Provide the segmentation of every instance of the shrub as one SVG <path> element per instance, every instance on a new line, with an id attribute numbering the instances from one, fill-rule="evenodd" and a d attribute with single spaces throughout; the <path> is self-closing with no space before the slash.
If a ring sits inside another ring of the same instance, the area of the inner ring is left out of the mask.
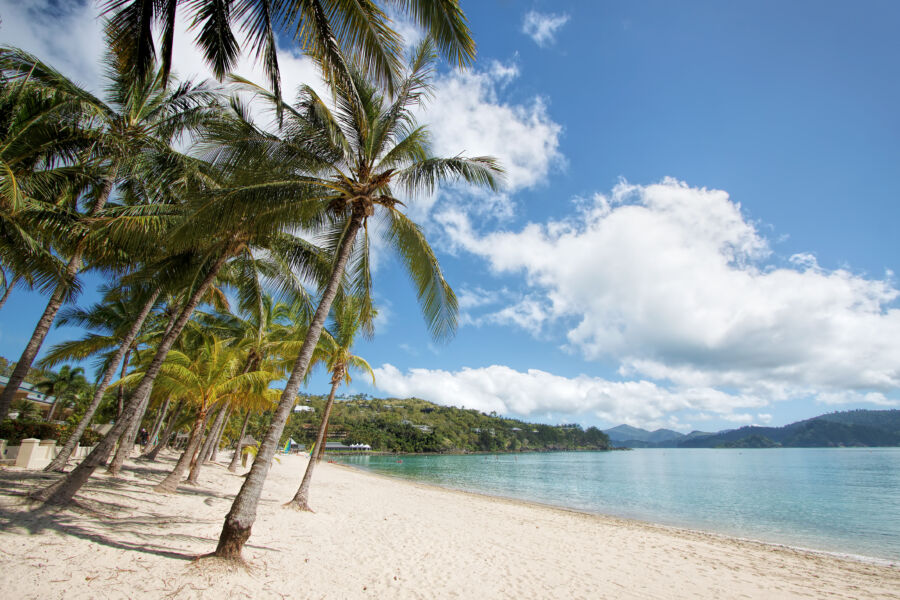
<path id="1" fill-rule="evenodd" d="M 85 446 L 92 446 L 98 443 L 103 436 L 98 432 L 89 428 L 84 431 L 78 445 Z"/>
<path id="2" fill-rule="evenodd" d="M 0 439 L 7 439 L 9 446 L 19 445 L 22 439 L 30 438 L 59 440 L 64 432 L 64 428 L 58 424 L 34 421 L 7 420 L 0 423 Z"/>

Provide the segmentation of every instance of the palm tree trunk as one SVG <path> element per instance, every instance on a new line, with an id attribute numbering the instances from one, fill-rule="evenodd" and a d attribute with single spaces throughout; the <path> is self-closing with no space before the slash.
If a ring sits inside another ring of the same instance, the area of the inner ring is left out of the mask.
<path id="1" fill-rule="evenodd" d="M 12 401 L 28 373 L 64 300 L 69 284 L 74 280 L 82 265 L 82 249 L 79 244 L 67 264 L 65 274 L 61 282 L 57 284 L 44 311 L 35 328 L 32 335 L 16 365 L 3 392 L 0 396 L 0 421 L 7 419 Z M 88 216 L 93 216 L 103 208 L 113 187 L 113 179 L 109 178 L 104 182 L 102 190 Z"/>
<path id="2" fill-rule="evenodd" d="M 227 413 L 218 425 L 217 431 L 212 444 L 210 444 L 205 455 L 205 462 L 215 462 L 217 455 L 225 429 L 231 417 L 233 411 L 233 407 L 229 405 L 228 408 Z"/>
<path id="3" fill-rule="evenodd" d="M 154 443 L 151 441 L 155 440 L 161 429 L 170 404 L 171 399 L 168 395 L 159 410 L 156 420 L 147 439 L 148 440 L 147 444 Z"/>
<path id="4" fill-rule="evenodd" d="M 200 443 L 208 414 L 206 410 L 201 409 L 198 414 L 195 420 L 187 446 L 172 471 L 158 484 L 153 489 L 158 492 L 163 493 L 175 493 L 182 476 Z"/>
<path id="5" fill-rule="evenodd" d="M 354 210 L 347 231 L 338 248 L 336 259 L 329 281 L 323 293 L 271 422 L 254 462 L 226 517 L 214 556 L 239 561 L 243 546 L 250 536 L 263 486 L 275 452 L 301 383 L 306 374 L 315 348 L 319 339 L 354 245 L 355 239 L 365 216 L 361 210 Z"/>
<path id="6" fill-rule="evenodd" d="M 158 289 L 151 296 L 142 308 L 109 364 L 95 392 L 91 402 L 76 428 L 54 460 L 43 470 L 48 471 L 63 471 L 71 455 L 91 421 L 102 400 L 111 380 L 121 361 L 127 352 L 143 326 L 144 322 L 151 311 L 159 295 Z"/>
<path id="7" fill-rule="evenodd" d="M 24 350 L 15 367 L 3 392 L 0 396 L 0 421 L 5 420 L 8 416 L 12 400 L 24 381 L 61 306 L 66 292 L 66 286 L 61 282 L 55 289 Z M 66 269 L 67 280 L 71 279 L 78 271 L 80 267 L 80 254 L 76 253 L 69 262 Z"/>
<path id="8" fill-rule="evenodd" d="M 107 474 L 113 477 L 118 477 L 125 460 L 130 457 L 133 451 L 135 440 L 144 414 L 149 403 L 149 399 L 151 390 L 148 390 L 141 403 L 141 408 L 136 412 L 137 417 L 130 421 L 126 429 L 119 438 L 117 447 L 114 455 L 107 468 Z"/>
<path id="9" fill-rule="evenodd" d="M 120 418 L 124 408 L 124 385 L 119 385 L 117 392 L 117 411 L 116 418 Z M 120 379 L 123 379 L 126 375 L 131 349 L 127 349 L 123 358 L 120 374 Z"/>
<path id="10" fill-rule="evenodd" d="M 130 420 L 138 417 L 138 412 L 142 407 L 145 394 L 149 395 L 150 390 L 170 349 L 203 296 L 232 252 L 223 252 L 212 266 L 209 271 L 183 308 L 173 328 L 161 341 L 156 353 L 145 374 L 127 402 L 123 415 L 89 455 L 71 472 L 64 478 L 51 485 L 36 492 L 31 496 L 35 499 L 49 504 L 66 505 L 90 477 L 96 468 L 107 460 L 118 439 L 125 430 Z"/>
<path id="11" fill-rule="evenodd" d="M 162 435 L 158 440 L 153 448 L 149 452 L 141 457 L 147 460 L 155 461 L 160 451 L 167 445 L 181 415 L 182 410 L 186 405 L 184 400 L 179 400 L 172 412 Z"/>
<path id="12" fill-rule="evenodd" d="M 233 473 L 237 471 L 238 464 L 239 464 L 242 447 L 242 441 L 245 436 L 251 415 L 251 411 L 248 407 L 237 442 L 234 454 L 228 467 L 228 471 Z"/>
<path id="13" fill-rule="evenodd" d="M 57 407 L 61 401 L 61 399 L 58 395 L 54 397 L 54 402 L 53 402 L 46 418 L 46 421 L 50 422 L 55 412 Z"/>
<path id="14" fill-rule="evenodd" d="M 228 409 L 223 404 L 216 414 L 216 418 L 213 422 L 203 444 L 198 450 L 191 463 L 191 469 L 188 477 L 187 482 L 193 485 L 199 485 L 199 473 L 205 461 L 205 457 L 212 439 L 215 438 L 217 427 L 221 419 Z M 212 412 L 210 411 L 207 421 Z"/>
<path id="15" fill-rule="evenodd" d="M 324 456 L 325 452 L 325 448 L 327 444 L 328 426 L 326 423 L 325 434 L 323 437 L 323 444 L 315 449 L 316 461 L 321 461 Z"/>
<path id="16" fill-rule="evenodd" d="M 337 389 L 341 379 L 333 376 L 331 390 L 323 412 L 323 416 L 319 428 L 313 453 L 310 457 L 303 477 L 300 485 L 292 500 L 284 505 L 286 507 L 312 512 L 308 505 L 309 489 L 313 472 L 315 467 L 324 448 L 328 423 L 334 400 Z"/>
<path id="17" fill-rule="evenodd" d="M 135 417 L 133 417 L 124 433 L 119 440 L 119 444 L 115 454 L 107 470 L 108 474 L 114 477 L 118 477 L 125 460 L 131 456 L 133 449 L 135 440 L 145 412 L 149 403 L 152 386 L 145 393 L 142 400 L 142 404 Z M 166 331 L 171 332 L 177 315 L 173 315 L 167 324 Z M 123 377 L 125 369 L 125 362 L 123 362 Z M 128 353 L 125 358 L 127 362 Z"/>
<path id="18" fill-rule="evenodd" d="M 5 304 L 11 292 L 14 287 L 18 282 L 20 280 L 20 276 L 17 275 L 9 282 L 5 289 L 3 294 L 0 298 L 0 308 L 2 308 Z"/>

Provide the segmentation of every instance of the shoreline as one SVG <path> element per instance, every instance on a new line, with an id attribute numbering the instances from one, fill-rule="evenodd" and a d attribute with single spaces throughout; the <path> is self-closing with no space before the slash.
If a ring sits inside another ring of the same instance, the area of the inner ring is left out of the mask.
<path id="1" fill-rule="evenodd" d="M 398 476 L 367 469 L 361 466 L 337 462 L 330 462 L 335 466 L 396 482 L 402 482 L 448 492 L 507 502 L 527 507 L 548 510 L 554 510 L 609 521 L 613 523 L 626 524 L 659 529 L 663 531 L 682 535 L 710 536 L 724 540 L 757 545 L 866 564 L 871 564 L 888 568 L 900 569 L 900 559 L 895 560 L 879 557 L 846 552 L 823 550 L 790 544 L 740 536 L 716 531 L 669 524 L 636 518 L 626 517 L 613 514 L 579 509 L 571 507 L 474 490 L 457 488 L 447 485 Z"/>
<path id="2" fill-rule="evenodd" d="M 93 477 L 79 496 L 78 509 L 32 512 L 22 494 L 56 476 L 10 469 L 0 471 L 0 565 L 10 598 L 283 598 L 561 598 L 643 600 L 681 598 L 817 598 L 898 600 L 900 568 L 703 532 L 447 488 L 368 471 L 338 463 L 322 463 L 316 470 L 310 499 L 315 514 L 282 509 L 300 482 L 306 457 L 284 455 L 272 466 L 252 534 L 243 554 L 251 570 L 229 565 L 207 568 L 192 559 L 213 549 L 226 513 L 246 471 L 231 475 L 222 463 L 203 468 L 198 487 L 183 485 L 173 497 L 154 493 L 152 487 L 174 463 L 174 454 L 157 463 L 126 462 L 127 478 Z"/>

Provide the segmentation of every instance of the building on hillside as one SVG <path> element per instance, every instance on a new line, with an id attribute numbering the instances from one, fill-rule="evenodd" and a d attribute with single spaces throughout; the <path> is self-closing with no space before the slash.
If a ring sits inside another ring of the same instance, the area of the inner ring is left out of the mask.
<path id="1" fill-rule="evenodd" d="M 18 412 L 15 408 L 18 402 L 24 399 L 35 404 L 41 414 L 42 419 L 48 414 L 55 400 L 55 396 L 49 396 L 39 391 L 31 384 L 23 382 L 14 397 L 13 408 L 9 415 L 9 418 L 14 418 L 18 416 Z M 2 393 L 9 381 L 9 377 L 0 376 L 0 393 Z M 58 416 L 64 416 L 71 412 L 70 408 L 62 411 L 57 410 Z"/>
<path id="2" fill-rule="evenodd" d="M 299 404 L 293 407 L 293 412 L 297 413 L 302 412 L 316 412 L 313 406 Z"/>

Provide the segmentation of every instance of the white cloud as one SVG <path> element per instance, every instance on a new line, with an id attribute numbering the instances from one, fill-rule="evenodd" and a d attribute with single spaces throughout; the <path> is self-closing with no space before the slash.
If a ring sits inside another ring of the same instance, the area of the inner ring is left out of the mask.
<path id="1" fill-rule="evenodd" d="M 0 40 L 4 44 L 18 47 L 31 53 L 60 70 L 78 83 L 98 92 L 102 82 L 100 61 L 105 48 L 101 25 L 97 18 L 98 11 L 93 2 L 60 2 L 53 0 L 0 0 Z"/>
<path id="2" fill-rule="evenodd" d="M 565 14 L 551 14 L 539 13 L 535 11 L 529 11 L 525 16 L 523 23 L 522 32 L 531 37 L 534 42 L 542 47 L 554 43 L 556 34 L 559 29 L 569 21 L 569 15 Z"/>
<path id="3" fill-rule="evenodd" d="M 552 169 L 563 164 L 563 157 L 559 150 L 559 138 L 563 128 L 553 121 L 542 98 L 535 97 L 525 104 L 510 104 L 501 99 L 501 88 L 518 77 L 518 68 L 513 64 L 504 64 L 495 61 L 484 70 L 473 69 L 463 72 L 456 71 L 439 76 L 435 82 L 434 97 L 419 115 L 420 122 L 427 124 L 432 136 L 434 153 L 439 156 L 454 156 L 460 154 L 471 156 L 491 155 L 497 158 L 506 171 L 506 189 L 512 192 L 545 182 Z"/>
<path id="4" fill-rule="evenodd" d="M 523 372 L 499 365 L 477 368 L 465 368 L 455 372 L 425 369 L 410 369 L 404 373 L 389 363 L 375 369 L 377 388 L 399 397 L 415 396 L 444 405 L 461 406 L 482 411 L 525 416 L 542 416 L 548 413 L 595 417 L 611 423 L 626 423 L 644 426 L 676 426 L 683 429 L 691 426 L 670 416 L 671 412 L 688 409 L 715 413 L 718 418 L 743 422 L 746 417 L 741 414 L 734 414 L 734 410 L 766 406 L 767 400 L 755 396 L 727 394 L 714 389 L 700 388 L 671 391 L 650 381 L 629 381 L 619 382 L 585 376 L 569 378 L 534 369 Z"/>
<path id="5" fill-rule="evenodd" d="M 467 215 L 450 209 L 436 216 L 457 246 L 485 258 L 496 273 L 524 273 L 532 298 L 543 310 L 542 317 L 567 330 L 566 346 L 590 359 L 619 360 L 621 375 L 647 377 L 689 387 L 725 386 L 762 393 L 776 399 L 847 390 L 887 394 L 900 390 L 900 310 L 890 307 L 899 294 L 889 274 L 882 281 L 842 270 L 821 269 L 811 254 L 795 255 L 785 267 L 766 263 L 772 255 L 768 242 L 724 191 L 693 188 L 669 178 L 658 184 L 646 186 L 619 184 L 609 196 L 598 195 L 571 219 L 526 225 L 521 231 L 481 234 L 473 229 Z M 535 320 L 507 320 L 531 331 Z M 521 314 L 521 307 L 509 307 L 513 314 Z"/>
<path id="6" fill-rule="evenodd" d="M 101 60 L 105 51 L 105 40 L 99 6 L 94 2 L 58 2 L 51 0 L 31 0 L 25 3 L 6 0 L 0 0 L 0 16 L 3 22 L 0 31 L 3 43 L 20 47 L 54 66 L 71 78 L 95 92 L 102 92 L 103 84 Z M 211 77 L 208 67 L 194 43 L 196 31 L 188 31 L 188 11 L 181 9 L 179 13 L 173 56 L 173 69 L 180 79 L 203 79 Z M 301 83 L 308 83 L 320 90 L 324 88 L 314 63 L 304 56 L 282 48 L 278 53 L 283 93 L 290 100 Z M 243 53 L 234 72 L 265 86 L 267 82 L 262 66 L 251 55 Z"/>
<path id="7" fill-rule="evenodd" d="M 514 209 L 509 193 L 545 182 L 552 169 L 563 164 L 564 160 L 559 150 L 559 139 L 562 129 L 548 114 L 545 101 L 538 96 L 522 104 L 507 103 L 501 98 L 503 89 L 519 76 L 517 64 L 493 61 L 485 67 L 464 72 L 452 71 L 435 79 L 434 98 L 419 114 L 420 122 L 428 124 L 432 135 L 434 152 L 438 155 L 496 156 L 507 171 L 507 185 L 504 192 L 496 194 L 466 189 L 464 193 L 448 191 L 440 192 L 452 203 L 467 202 L 470 207 L 499 218 L 509 217 Z M 37 55 L 96 92 L 102 92 L 101 60 L 105 46 L 98 6 L 94 3 L 61 3 L 45 0 L 24 3 L 0 0 L 0 14 L 3 20 L 0 35 L 4 43 L 17 45 Z M 209 69 L 194 43 L 196 32 L 188 30 L 188 11 L 180 10 L 176 33 L 173 69 L 181 79 L 210 77 Z M 326 89 L 313 62 L 291 49 L 281 48 L 278 53 L 284 97 L 292 101 L 300 84 L 309 84 L 324 94 Z M 240 58 L 235 72 L 257 83 L 268 85 L 261 65 L 245 52 Z M 411 214 L 419 219 L 426 214 L 436 198 L 423 198 L 419 206 L 412 205 Z M 415 26 L 401 19 L 399 25 L 408 43 L 418 39 Z M 256 107 L 258 117 L 262 108 Z"/>
<path id="8" fill-rule="evenodd" d="M 896 406 L 900 405 L 900 401 L 887 398 L 883 393 L 875 392 L 862 393 L 853 391 L 841 391 L 837 392 L 825 392 L 817 395 L 816 401 L 822 404 L 830 405 L 871 404 L 879 406 Z"/>

